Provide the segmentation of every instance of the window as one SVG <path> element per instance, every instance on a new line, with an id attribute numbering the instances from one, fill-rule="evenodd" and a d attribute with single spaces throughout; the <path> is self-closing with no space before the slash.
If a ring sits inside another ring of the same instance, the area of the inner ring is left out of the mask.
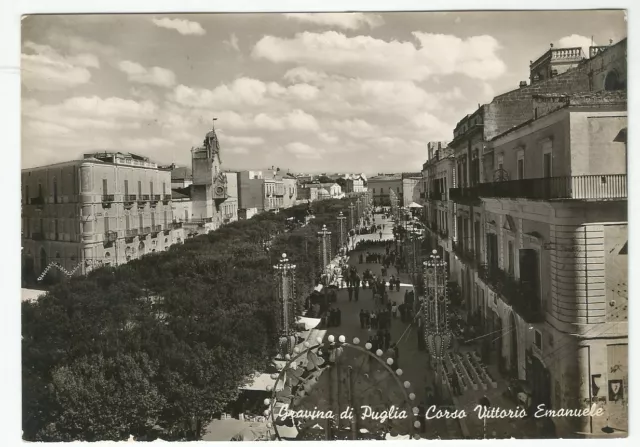
<path id="1" fill-rule="evenodd" d="M 504 155 L 500 154 L 499 156 L 498 154 L 497 164 L 497 168 L 498 170 L 502 170 L 504 165 Z"/>
<path id="2" fill-rule="evenodd" d="M 105 215 L 104 218 L 104 229 L 105 233 L 108 232 L 109 232 L 109 217 Z"/>
<path id="3" fill-rule="evenodd" d="M 127 213 L 127 215 L 125 215 L 125 227 L 126 231 L 129 231 L 130 229 L 130 217 Z"/>
<path id="4" fill-rule="evenodd" d="M 129 190 L 128 185 L 129 187 L 128 180 L 124 180 L 124 192 L 125 196 L 128 196 L 129 194 Z"/>
<path id="5" fill-rule="evenodd" d="M 108 193 L 108 184 L 107 179 L 103 179 L 102 184 L 102 191 L 103 195 L 107 195 Z"/>
<path id="6" fill-rule="evenodd" d="M 142 185 L 141 181 L 138 181 L 138 195 L 141 196 L 142 194 Z"/>
<path id="7" fill-rule="evenodd" d="M 53 181 L 53 187 L 54 203 L 56 204 L 58 203 L 57 190 L 57 179 L 54 178 Z"/>
<path id="8" fill-rule="evenodd" d="M 508 241 L 508 270 L 509 274 L 513 276 L 514 274 L 514 245 L 513 241 Z"/>
<path id="9" fill-rule="evenodd" d="M 40 184 L 38 184 L 38 197 L 43 197 L 42 185 Z"/>
<path id="10" fill-rule="evenodd" d="M 534 343 L 536 347 L 540 350 L 542 350 L 542 336 L 540 331 L 536 330 L 535 331 L 535 339 Z"/>
<path id="11" fill-rule="evenodd" d="M 524 155 L 524 150 L 520 150 L 517 154 L 517 180 L 521 180 L 525 178 L 525 174 Z"/>
<path id="12" fill-rule="evenodd" d="M 150 193 L 153 197 L 154 193 L 154 186 L 153 182 L 150 182 Z"/>
<path id="13" fill-rule="evenodd" d="M 185 217 L 185 221 L 188 221 L 189 219 L 188 210 L 185 210 L 184 213 Z"/>
<path id="14" fill-rule="evenodd" d="M 139 214 L 139 227 L 141 231 L 143 228 L 143 214 Z"/>
<path id="15" fill-rule="evenodd" d="M 543 160 L 543 177 L 546 178 L 552 177 L 552 142 L 549 138 L 543 142 L 542 146 Z"/>

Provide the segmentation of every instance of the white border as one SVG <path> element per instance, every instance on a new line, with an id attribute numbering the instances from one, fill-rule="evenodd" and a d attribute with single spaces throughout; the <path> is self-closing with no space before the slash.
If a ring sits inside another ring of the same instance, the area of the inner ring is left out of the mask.
<path id="1" fill-rule="evenodd" d="M 533 3 L 504 0 L 433 0 L 428 2 L 417 0 L 378 1 L 374 0 L 270 0 L 235 0 L 222 3 L 203 0 L 158 0 L 144 2 L 137 0 L 6 0 L 0 3 L 0 101 L 0 119 L 2 133 L 4 172 L 0 180 L 4 197 L 4 218 L 1 222 L 4 237 L 2 241 L 3 255 L 0 270 L 5 291 L 2 302 L 0 329 L 3 359 L 0 369 L 0 381 L 2 404 L 0 411 L 0 438 L 3 445 L 16 445 L 21 442 L 20 333 L 20 307 L 19 303 L 20 271 L 17 260 L 20 252 L 20 242 L 18 237 L 20 205 L 18 193 L 20 189 L 20 84 L 19 73 L 20 51 L 20 15 L 32 13 L 88 13 L 217 12 L 338 11 L 393 11 L 499 9 L 630 9 L 628 18 L 636 11 L 634 0 L 539 0 Z M 632 45 L 629 49 L 629 107 L 632 111 L 638 102 L 634 81 L 637 69 L 636 48 Z M 636 176 L 629 174 L 629 221 L 635 221 L 633 202 L 640 191 Z M 630 423 L 640 402 L 640 386 L 631 386 Z M 631 132 L 631 143 L 629 147 L 629 171 L 634 172 L 637 167 L 633 132 Z M 630 351 L 631 373 L 638 377 L 634 353 L 633 347 Z M 637 262 L 632 249 L 629 270 L 634 273 Z M 632 437 L 607 443 L 630 444 Z M 633 319 L 638 318 L 640 306 L 632 306 Z M 635 247 L 636 231 L 630 231 L 630 244 Z M 544 442 L 559 445 L 564 441 L 552 440 L 519 442 Z M 631 292 L 635 291 L 634 275 L 630 274 Z M 633 42 L 633 27 L 629 26 L 628 33 L 629 41 Z M 592 444 L 601 443 L 601 440 L 580 440 Z M 630 339 L 636 338 L 633 328 L 629 333 Z M 477 444 L 482 441 L 467 441 L 465 445 Z M 515 445 L 515 441 L 506 441 L 503 445 Z M 104 442 L 96 445 L 113 444 Z"/>

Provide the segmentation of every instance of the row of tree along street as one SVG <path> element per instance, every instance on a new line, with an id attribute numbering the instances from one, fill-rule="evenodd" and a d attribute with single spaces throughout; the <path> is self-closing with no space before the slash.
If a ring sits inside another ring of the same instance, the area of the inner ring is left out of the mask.
<path id="1" fill-rule="evenodd" d="M 337 247 L 336 217 L 341 210 L 348 216 L 348 200 L 329 200 L 286 209 L 278 214 L 267 213 L 227 225 L 214 232 L 188 240 L 182 245 L 172 246 L 169 251 L 151 254 L 118 267 L 98 269 L 83 277 L 75 277 L 54 286 L 39 301 L 22 303 L 23 438 L 30 441 L 123 440 L 132 435 L 140 440 L 151 440 L 159 436 L 166 440 L 199 439 L 210 420 L 237 398 L 239 388 L 250 374 L 264 369 L 276 353 L 273 293 L 273 266 L 283 252 L 297 265 L 297 286 L 300 307 L 315 286 L 320 268 L 317 258 L 317 232 L 324 224 L 333 234 L 334 254 Z M 316 216 L 306 225 L 300 225 L 310 213 Z"/>

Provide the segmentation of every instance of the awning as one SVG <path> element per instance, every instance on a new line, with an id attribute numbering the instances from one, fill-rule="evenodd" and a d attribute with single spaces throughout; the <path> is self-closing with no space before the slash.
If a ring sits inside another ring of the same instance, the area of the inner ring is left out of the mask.
<path id="1" fill-rule="evenodd" d="M 320 324 L 321 320 L 322 319 L 316 318 L 300 317 L 297 321 L 298 324 L 304 324 L 305 328 L 305 330 L 309 330 L 314 328 L 318 326 Z"/>
<path id="2" fill-rule="evenodd" d="M 407 207 L 412 208 L 421 208 L 423 207 L 415 202 L 413 202 Z"/>

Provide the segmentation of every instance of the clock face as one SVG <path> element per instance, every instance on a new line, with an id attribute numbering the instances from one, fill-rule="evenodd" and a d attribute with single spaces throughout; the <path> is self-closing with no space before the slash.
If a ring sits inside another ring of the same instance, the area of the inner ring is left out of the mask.
<path id="1" fill-rule="evenodd" d="M 223 195 L 224 193 L 224 188 L 222 186 L 218 186 L 217 188 L 216 186 L 216 194 L 219 195 Z"/>

